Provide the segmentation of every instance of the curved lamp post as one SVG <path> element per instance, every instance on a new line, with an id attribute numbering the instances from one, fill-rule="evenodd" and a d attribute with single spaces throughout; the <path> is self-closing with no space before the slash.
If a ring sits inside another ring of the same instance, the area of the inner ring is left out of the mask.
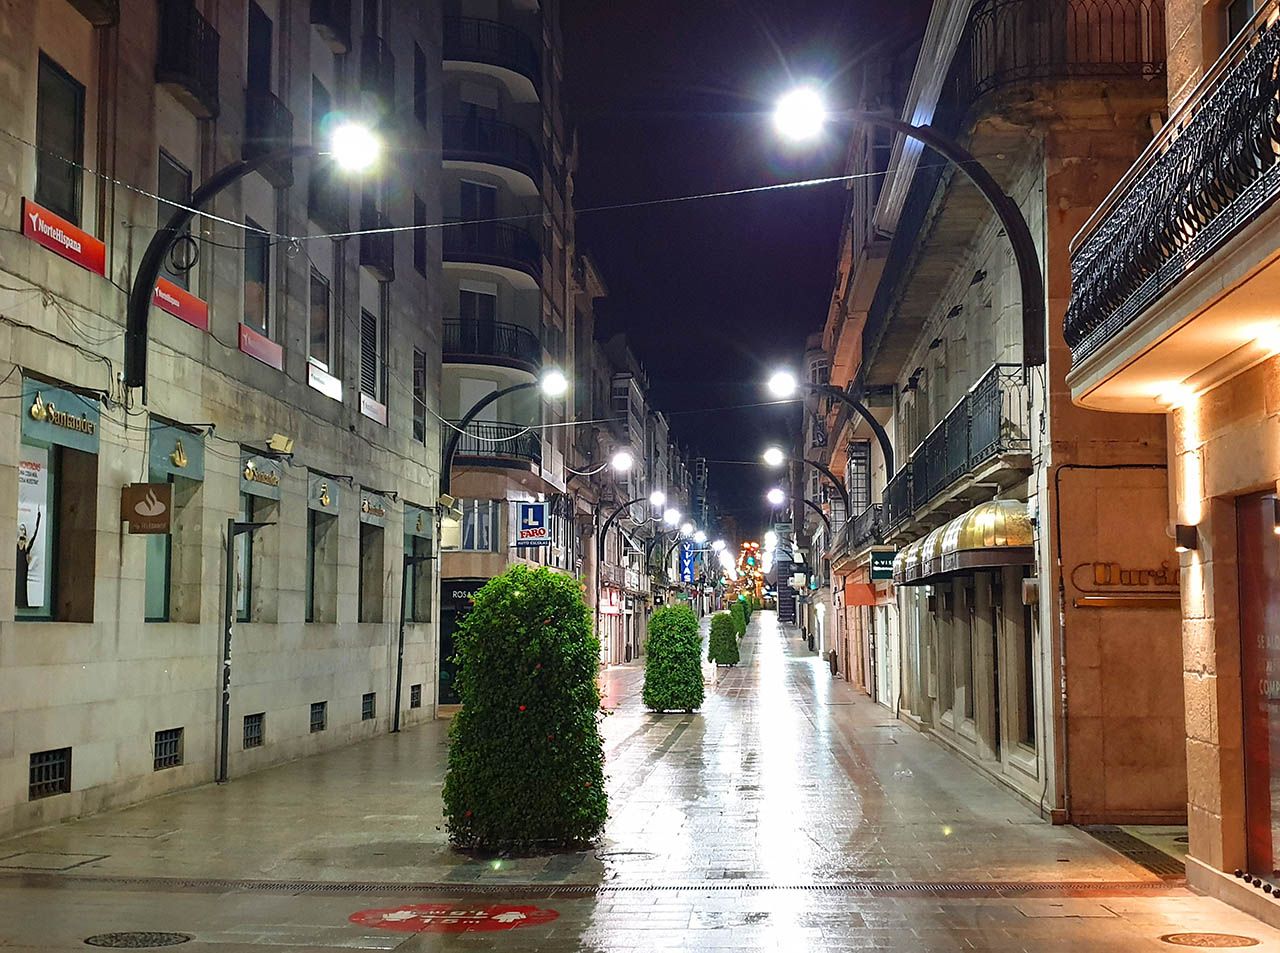
<path id="1" fill-rule="evenodd" d="M 762 455 L 763 462 L 772 467 L 778 467 L 789 461 L 797 461 L 812 468 L 825 477 L 837 491 L 843 502 L 845 512 L 848 518 L 852 517 L 850 497 L 844 485 L 828 467 L 815 461 L 802 457 L 790 457 L 778 447 L 768 447 Z"/>
<path id="2" fill-rule="evenodd" d="M 886 472 L 892 475 L 895 471 L 894 462 L 894 449 L 889 437 L 883 426 L 874 416 L 867 407 L 849 393 L 832 385 L 798 381 L 794 375 L 787 371 L 778 371 L 768 380 L 768 387 L 773 394 L 784 399 L 793 397 L 797 391 L 803 388 L 810 392 L 828 396 L 849 406 L 867 422 L 876 437 L 886 464 Z"/>
<path id="3" fill-rule="evenodd" d="M 1045 327 L 1045 287 L 1039 258 L 1031 231 L 1017 204 L 998 184 L 987 169 L 957 142 L 931 126 L 917 126 L 899 119 L 858 110 L 842 110 L 833 114 L 828 110 L 820 93 L 814 87 L 799 87 L 779 99 L 774 115 L 775 127 L 781 135 L 795 142 L 815 138 L 830 119 L 882 127 L 920 142 L 958 168 L 983 195 L 994 210 L 1010 241 L 1018 270 L 1022 302 L 1023 367 L 1042 366 L 1046 360 Z"/>
<path id="4" fill-rule="evenodd" d="M 193 193 L 186 207 L 175 208 L 166 223 L 156 231 L 142 255 L 127 297 L 124 357 L 124 385 L 129 388 L 141 387 L 143 404 L 146 400 L 147 356 L 149 336 L 148 326 L 155 286 L 165 257 L 198 212 L 223 191 L 252 172 L 281 161 L 324 154 L 331 155 L 339 168 L 352 172 L 365 171 L 376 162 L 381 147 L 371 131 L 356 123 L 343 123 L 332 132 L 329 151 L 323 152 L 314 144 L 295 144 L 232 163 L 217 171 Z"/>

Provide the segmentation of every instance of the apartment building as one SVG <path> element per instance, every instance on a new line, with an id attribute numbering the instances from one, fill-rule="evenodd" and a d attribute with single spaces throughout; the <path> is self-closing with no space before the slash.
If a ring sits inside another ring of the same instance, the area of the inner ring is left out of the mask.
<path id="1" fill-rule="evenodd" d="M 438 8 L 389 0 L 300 4 L 270 0 L 102 1 L 28 0 L 10 5 L 0 55 L 9 81 L 0 122 L 0 205 L 11 225 L 0 234 L 1 332 L 0 522 L 18 543 L 0 562 L 0 831 L 27 827 L 132 801 L 274 764 L 434 716 L 436 700 L 435 548 L 441 317 L 440 232 L 345 234 L 363 228 L 441 220 L 440 198 L 430 163 L 401 158 L 434 156 L 441 147 L 442 21 Z M 146 388 L 122 388 L 126 291 L 155 228 L 218 172 L 244 160 L 258 165 L 215 196 L 166 258 L 149 319 Z M 345 179 L 326 155 L 275 156 L 280 148 L 322 144 L 343 116 L 373 124 L 386 146 L 383 160 L 360 180 Z M 146 483 L 172 500 L 168 533 L 133 535 L 122 521 L 122 487 Z"/>

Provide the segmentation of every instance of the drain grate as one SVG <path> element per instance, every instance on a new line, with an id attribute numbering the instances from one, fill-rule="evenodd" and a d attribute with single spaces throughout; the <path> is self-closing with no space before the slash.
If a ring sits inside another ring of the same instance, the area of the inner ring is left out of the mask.
<path id="1" fill-rule="evenodd" d="M 1241 948 L 1259 945 L 1260 941 L 1255 938 L 1245 936 L 1214 933 L 1180 933 L 1165 935 L 1160 938 L 1163 942 L 1175 945 L 1199 948 Z"/>
<path id="2" fill-rule="evenodd" d="M 1166 879 L 1180 879 L 1185 877 L 1185 866 L 1182 861 L 1147 843 L 1119 827 L 1108 825 L 1085 826 L 1082 829 L 1096 839 L 1156 875 Z"/>
<path id="3" fill-rule="evenodd" d="M 194 938 L 189 934 L 171 932 L 148 932 L 135 931 L 98 934 L 85 939 L 84 943 L 91 946 L 109 948 L 141 949 L 174 946 L 188 942 Z"/>

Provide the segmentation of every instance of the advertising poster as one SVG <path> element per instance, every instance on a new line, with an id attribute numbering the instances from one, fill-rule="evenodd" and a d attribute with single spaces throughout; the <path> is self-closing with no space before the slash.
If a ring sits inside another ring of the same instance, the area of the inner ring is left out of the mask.
<path id="1" fill-rule="evenodd" d="M 48 577 L 49 542 L 51 529 L 47 512 L 49 455 L 49 450 L 24 445 L 18 468 L 17 560 L 16 606 L 20 609 L 41 609 L 46 607 L 46 581 Z"/>

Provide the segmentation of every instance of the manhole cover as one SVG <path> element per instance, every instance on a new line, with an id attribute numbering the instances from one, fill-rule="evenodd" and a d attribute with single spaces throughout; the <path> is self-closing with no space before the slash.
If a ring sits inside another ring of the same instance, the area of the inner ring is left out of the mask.
<path id="1" fill-rule="evenodd" d="M 173 946 L 185 943 L 193 939 L 191 935 L 173 932 L 115 932 L 91 936 L 85 939 L 85 944 L 97 947 L 114 948 L 139 949 Z"/>
<path id="2" fill-rule="evenodd" d="M 1256 946 L 1260 941 L 1251 937 L 1236 935 L 1213 933 L 1180 933 L 1161 936 L 1162 941 L 1170 944 L 1189 947 L 1204 948 L 1236 948 Z"/>

